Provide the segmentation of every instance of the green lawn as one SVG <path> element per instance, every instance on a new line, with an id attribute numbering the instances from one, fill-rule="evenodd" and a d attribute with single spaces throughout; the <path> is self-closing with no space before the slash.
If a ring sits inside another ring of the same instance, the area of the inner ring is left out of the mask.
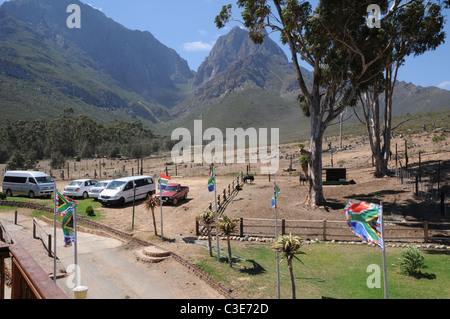
<path id="1" fill-rule="evenodd" d="M 303 250 L 307 255 L 298 255 L 303 262 L 313 271 L 314 276 L 309 269 L 296 260 L 294 263 L 295 278 L 297 299 L 313 299 L 325 297 L 343 299 L 384 299 L 382 251 L 378 248 L 365 245 L 349 245 L 316 243 L 303 246 Z M 207 249 L 204 256 L 196 265 L 235 292 L 237 297 L 244 298 L 272 299 L 277 298 L 276 263 L 275 254 L 270 248 L 270 244 L 245 244 L 232 242 L 232 253 L 245 259 L 233 258 L 236 263 L 231 270 L 222 254 L 223 262 L 217 264 L 217 258 L 208 257 Z M 424 275 L 419 279 L 400 274 L 398 259 L 406 248 L 387 248 L 386 250 L 387 264 L 388 291 L 390 299 L 446 299 L 450 297 L 449 279 L 450 273 L 448 251 L 422 251 L 427 269 L 422 270 Z M 281 281 L 281 298 L 286 299 L 291 298 L 291 286 L 285 259 L 280 265 Z M 380 272 L 379 280 L 381 288 L 369 288 L 367 284 L 368 279 L 374 272 L 367 272 L 369 265 L 378 265 Z M 226 250 L 226 242 L 221 242 L 222 247 Z"/>
<path id="2" fill-rule="evenodd" d="M 86 199 L 74 199 L 74 201 L 78 203 L 77 206 L 77 215 L 78 215 L 97 221 L 101 221 L 103 217 L 101 213 L 98 209 L 102 205 L 98 202 L 91 198 Z M 54 201 L 52 197 L 51 199 L 37 198 L 31 199 L 26 197 L 18 196 L 12 196 L 14 197 L 9 197 L 5 200 L 14 201 L 25 201 L 32 202 L 38 204 L 44 205 L 46 207 L 52 208 L 54 205 Z M 52 213 L 41 211 L 36 211 L 35 216 L 44 215 L 49 218 L 53 219 Z M 94 210 L 95 216 L 89 216 L 85 213 L 87 206 L 92 206 Z"/>

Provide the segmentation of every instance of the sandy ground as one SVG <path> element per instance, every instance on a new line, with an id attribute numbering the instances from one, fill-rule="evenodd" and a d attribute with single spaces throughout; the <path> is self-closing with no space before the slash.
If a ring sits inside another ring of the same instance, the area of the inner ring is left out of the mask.
<path id="1" fill-rule="evenodd" d="M 303 205 L 306 187 L 300 184 L 296 172 L 289 174 L 286 170 L 292 161 L 285 156 L 298 152 L 297 144 L 283 145 L 280 150 L 281 159 L 276 181 L 281 190 L 278 208 L 278 218 L 289 220 L 316 220 L 345 221 L 344 207 L 350 201 L 363 200 L 376 203 L 383 202 L 386 220 L 407 220 L 450 221 L 439 213 L 439 205 L 428 203 L 415 199 L 413 193 L 394 176 L 377 179 L 373 177 L 374 170 L 368 143 L 364 144 L 361 137 L 344 139 L 343 144 L 347 149 L 336 152 L 325 152 L 323 158 L 323 167 L 347 167 L 347 180 L 353 180 L 356 184 L 341 186 L 324 186 L 325 197 L 329 204 L 326 208 L 312 209 Z M 185 239 L 195 237 L 195 219 L 214 199 L 214 193 L 208 193 L 207 186 L 209 169 L 207 165 L 201 166 L 189 164 L 178 169 L 176 177 L 173 166 L 168 165 L 168 173 L 174 181 L 190 187 L 188 199 L 176 205 L 163 205 L 162 224 L 164 235 L 168 241 L 162 242 L 154 234 L 151 213 L 145 209 L 143 203 L 139 202 L 135 208 L 135 228 L 131 230 L 132 216 L 132 205 L 114 208 L 108 207 L 100 209 L 105 217 L 103 222 L 116 228 L 130 232 L 146 240 L 155 240 L 161 245 L 184 256 L 188 257 L 199 249 L 185 244 Z M 273 189 L 273 176 L 270 182 L 268 176 L 259 174 L 259 164 L 251 164 L 250 170 L 255 176 L 255 181 L 244 185 L 242 190 L 234 194 L 223 213 L 232 218 L 251 218 L 274 219 L 274 211 L 270 205 Z M 446 142 L 435 143 L 431 141 L 433 134 L 421 134 L 407 137 L 408 145 L 408 164 L 412 171 L 417 170 L 420 151 L 423 180 L 435 178 L 437 160 L 441 161 L 440 188 L 448 191 L 448 178 L 450 170 L 450 148 Z M 247 166 L 243 164 L 217 165 L 217 191 L 221 194 L 235 178 L 237 172 L 246 172 Z M 403 165 L 405 165 L 404 152 L 405 139 L 398 137 L 392 141 L 393 159 L 396 146 Z M 161 235 L 161 210 L 157 207 L 155 214 L 158 235 Z M 162 158 L 148 161 L 156 166 L 163 167 L 171 158 Z M 160 169 L 156 168 L 146 170 L 144 161 L 144 173 L 157 175 Z M 325 149 L 331 141 L 332 148 L 339 145 L 336 138 L 324 142 Z M 293 167 L 298 169 L 298 156 L 292 159 Z M 68 181 L 58 181 L 59 188 L 65 186 Z M 395 169 L 395 161 L 391 161 L 391 169 Z"/>

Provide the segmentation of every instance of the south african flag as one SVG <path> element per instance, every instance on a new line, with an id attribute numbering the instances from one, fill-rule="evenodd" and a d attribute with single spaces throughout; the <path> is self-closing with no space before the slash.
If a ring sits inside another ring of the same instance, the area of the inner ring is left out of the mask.
<path id="1" fill-rule="evenodd" d="M 271 203 L 272 208 L 273 208 L 277 209 L 277 200 L 280 190 L 275 181 L 274 179 L 274 191 Z"/>
<path id="2" fill-rule="evenodd" d="M 355 203 L 351 202 L 347 204 L 345 209 L 348 227 L 349 226 L 354 234 L 368 242 L 375 244 L 383 249 L 381 229 L 382 208 L 378 205 L 362 201 Z"/>
<path id="3" fill-rule="evenodd" d="M 210 174 L 208 181 L 208 188 L 209 192 L 211 192 L 215 190 L 215 169 L 214 166 Z"/>
<path id="4" fill-rule="evenodd" d="M 74 207 L 76 206 L 76 202 L 73 201 L 63 195 L 57 190 L 55 197 L 56 215 L 62 216 L 62 227 L 64 235 L 65 247 L 70 247 L 75 240 L 74 233 L 73 234 L 74 229 L 73 222 L 73 215 Z"/>

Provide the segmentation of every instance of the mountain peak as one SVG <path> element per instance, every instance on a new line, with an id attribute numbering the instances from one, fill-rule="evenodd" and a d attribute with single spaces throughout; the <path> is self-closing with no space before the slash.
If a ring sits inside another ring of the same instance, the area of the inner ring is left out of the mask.
<path id="1" fill-rule="evenodd" d="M 208 56 L 200 66 L 194 79 L 194 85 L 198 86 L 208 81 L 213 79 L 222 72 L 226 70 L 230 65 L 238 61 L 241 61 L 251 56 L 258 54 L 266 56 L 276 56 L 280 59 L 281 63 L 288 63 L 287 57 L 278 45 L 268 37 L 264 40 L 263 44 L 255 44 L 248 36 L 248 32 L 240 27 L 234 27 L 229 33 L 219 38 Z"/>

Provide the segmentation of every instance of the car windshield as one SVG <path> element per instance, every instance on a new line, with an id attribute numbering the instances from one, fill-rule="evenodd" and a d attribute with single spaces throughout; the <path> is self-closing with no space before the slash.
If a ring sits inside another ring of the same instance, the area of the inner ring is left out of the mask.
<path id="1" fill-rule="evenodd" d="M 83 183 L 80 181 L 73 181 L 68 185 L 71 186 L 79 186 Z"/>
<path id="2" fill-rule="evenodd" d="M 106 182 L 97 182 L 99 183 L 95 184 L 95 187 L 105 187 L 109 184 Z"/>
<path id="3" fill-rule="evenodd" d="M 45 176 L 47 177 L 37 177 L 35 178 L 38 184 L 51 183 L 53 183 L 54 182 L 52 178 L 49 176 Z"/>
<path id="4" fill-rule="evenodd" d="M 106 188 L 109 189 L 117 189 L 124 185 L 127 182 L 121 181 L 114 181 Z"/>
<path id="5" fill-rule="evenodd" d="M 177 186 L 166 186 L 166 191 L 170 191 L 169 192 L 173 191 L 177 191 Z"/>

